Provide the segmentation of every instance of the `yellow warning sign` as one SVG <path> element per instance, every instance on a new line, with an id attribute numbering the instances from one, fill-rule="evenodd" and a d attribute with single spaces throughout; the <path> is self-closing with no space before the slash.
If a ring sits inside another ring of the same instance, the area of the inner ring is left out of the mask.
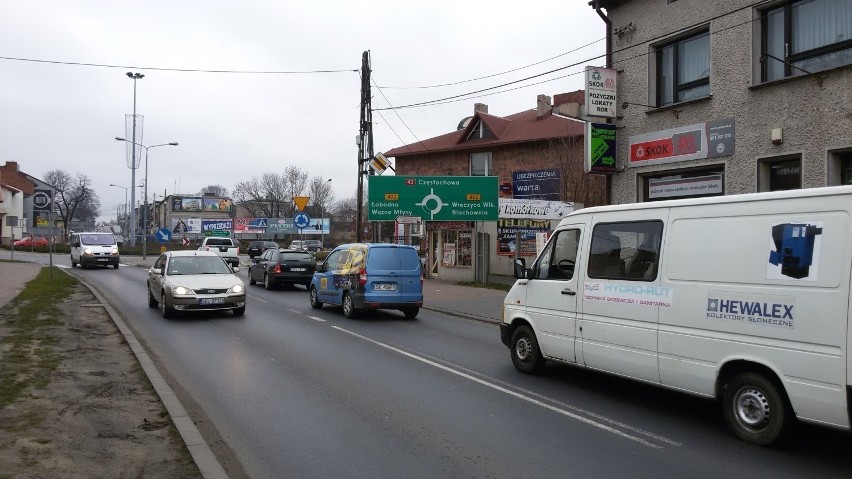
<path id="1" fill-rule="evenodd" d="M 300 211 L 304 211 L 304 210 L 308 203 L 310 198 L 307 196 L 294 196 L 293 199 L 297 209 Z"/>

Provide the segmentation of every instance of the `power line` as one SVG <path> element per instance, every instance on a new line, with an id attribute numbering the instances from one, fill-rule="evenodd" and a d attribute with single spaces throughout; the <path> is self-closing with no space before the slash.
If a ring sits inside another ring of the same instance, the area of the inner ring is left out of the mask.
<path id="1" fill-rule="evenodd" d="M 199 69 L 155 67 L 103 64 L 36 59 L 0 56 L 0 60 L 4 60 L 48 64 L 75 66 L 81 66 L 106 68 L 160 71 L 211 73 L 248 74 L 316 74 L 334 73 L 358 72 L 357 69 L 323 70 L 297 71 L 277 71 L 247 70 L 221 70 Z"/>
<path id="2" fill-rule="evenodd" d="M 428 151 L 429 149 L 416 135 L 402 118 L 396 109 L 394 109 L 390 102 L 385 95 L 381 89 L 376 83 L 374 78 L 371 79 L 374 85 L 389 106 L 394 112 L 399 119 L 412 135 L 418 143 L 420 143 L 423 148 Z M 397 137 L 401 142 L 405 143 L 399 136 L 395 131 L 392 126 L 388 123 L 388 125 Z M 372 111 L 377 111 L 382 118 L 387 124 L 387 120 L 382 116 L 381 111 L 375 110 Z"/>
<path id="3" fill-rule="evenodd" d="M 409 89 L 426 89 L 457 85 L 508 74 L 547 62 L 585 48 L 606 39 L 606 36 L 599 39 L 555 56 L 530 64 L 512 69 L 502 72 L 488 75 L 471 79 L 448 83 L 434 85 L 405 87 L 383 86 L 380 88 L 390 89 L 398 89 L 402 90 Z"/>

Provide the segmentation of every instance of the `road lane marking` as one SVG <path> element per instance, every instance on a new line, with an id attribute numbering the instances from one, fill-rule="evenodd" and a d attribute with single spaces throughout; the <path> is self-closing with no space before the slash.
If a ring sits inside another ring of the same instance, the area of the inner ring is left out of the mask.
<path id="1" fill-rule="evenodd" d="M 302 314 L 302 311 L 290 308 L 287 308 L 287 310 L 293 313 L 300 314 Z"/>
<path id="2" fill-rule="evenodd" d="M 255 300 L 266 303 L 269 302 L 265 300 L 255 296 L 251 295 L 246 295 L 254 300 Z"/>
<path id="3" fill-rule="evenodd" d="M 528 395 L 542 399 L 579 413 L 616 426 L 623 429 L 627 429 L 658 441 L 674 446 L 681 446 L 681 443 L 655 433 L 648 431 L 642 429 L 576 406 L 555 399 L 524 388 L 519 387 L 501 380 L 493 378 L 483 374 L 455 364 L 451 362 L 425 354 L 421 353 L 425 357 L 436 362 L 442 363 L 472 375 L 487 379 L 487 380 L 521 392 Z"/>
<path id="4" fill-rule="evenodd" d="M 311 319 L 320 322 L 324 322 L 327 320 L 318 317 L 312 316 L 307 316 Z"/>
<path id="5" fill-rule="evenodd" d="M 638 443 L 654 449 L 663 449 L 658 445 L 654 444 L 643 438 L 631 435 L 602 423 L 549 404 L 499 385 L 492 383 L 425 358 L 337 326 L 331 326 L 333 328 L 410 358 L 495 390 L 568 417 L 621 437 Z"/>

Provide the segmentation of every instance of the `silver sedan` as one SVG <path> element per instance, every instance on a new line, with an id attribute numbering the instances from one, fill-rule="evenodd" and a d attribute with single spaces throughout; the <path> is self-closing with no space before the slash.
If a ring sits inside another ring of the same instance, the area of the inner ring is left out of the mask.
<path id="1" fill-rule="evenodd" d="M 231 268 L 217 253 L 205 251 L 174 251 L 162 254 L 150 269 L 147 281 L 147 294 L 149 307 L 154 308 L 159 306 L 162 316 L 167 318 L 178 312 L 222 310 L 231 310 L 237 316 L 245 314 L 246 296 L 244 283 L 233 273 L 238 272 L 239 268 Z"/>

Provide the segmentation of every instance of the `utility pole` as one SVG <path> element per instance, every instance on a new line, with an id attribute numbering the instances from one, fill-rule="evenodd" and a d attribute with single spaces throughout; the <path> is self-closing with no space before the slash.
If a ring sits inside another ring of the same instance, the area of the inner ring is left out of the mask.
<path id="1" fill-rule="evenodd" d="M 368 161 L 373 157 L 373 143 L 370 76 L 371 72 L 369 51 L 364 51 L 362 55 L 361 84 L 361 102 L 359 135 L 357 139 L 358 149 L 358 176 L 357 199 L 357 211 L 355 223 L 355 234 L 356 242 L 362 242 L 362 225 L 364 194 L 364 179 L 369 173 Z"/>

